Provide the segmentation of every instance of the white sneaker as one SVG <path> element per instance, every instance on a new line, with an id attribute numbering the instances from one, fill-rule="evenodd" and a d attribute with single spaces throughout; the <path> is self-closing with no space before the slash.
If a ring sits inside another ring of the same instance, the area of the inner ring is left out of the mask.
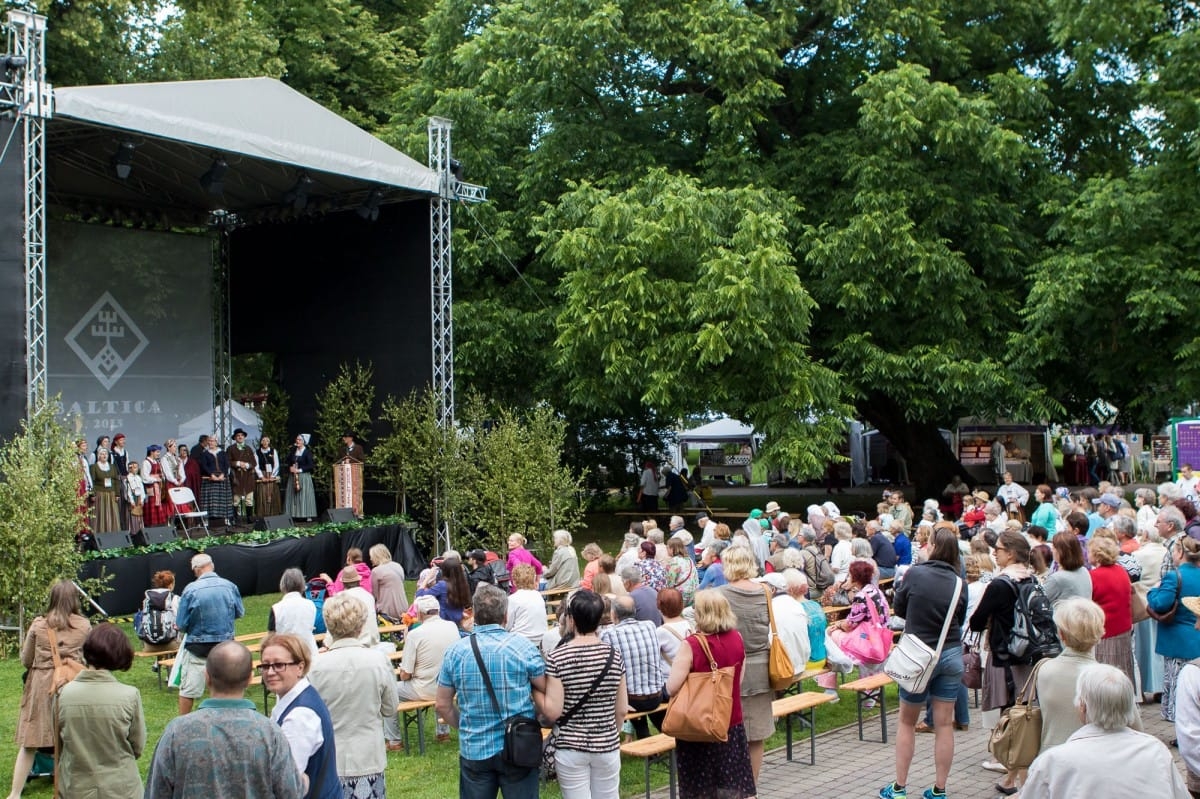
<path id="1" fill-rule="evenodd" d="M 1005 766 L 997 761 L 989 760 L 990 761 L 985 761 L 980 765 L 986 770 L 998 773 L 1006 774 L 1008 770 Z"/>
<path id="2" fill-rule="evenodd" d="M 826 689 L 824 694 L 834 697 L 828 702 L 831 704 L 838 703 L 840 700 L 840 696 L 836 690 L 830 689 Z"/>

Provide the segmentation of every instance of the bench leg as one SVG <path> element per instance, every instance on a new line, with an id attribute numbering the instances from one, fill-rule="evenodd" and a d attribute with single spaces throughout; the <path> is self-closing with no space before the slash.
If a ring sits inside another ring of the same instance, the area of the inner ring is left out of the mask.
<path id="1" fill-rule="evenodd" d="M 417 726 L 418 748 L 421 755 L 425 755 L 425 748 L 426 748 L 424 735 L 425 721 L 424 722 L 426 708 L 422 707 L 416 711 L 415 716 Z"/>
<path id="2" fill-rule="evenodd" d="M 677 799 L 677 788 L 676 784 L 677 766 L 676 752 L 673 748 L 670 752 L 669 766 L 670 772 L 669 778 L 670 792 L 670 799 Z"/>
<path id="3" fill-rule="evenodd" d="M 859 740 L 861 741 L 865 740 L 863 730 L 863 705 L 865 698 L 863 692 L 856 692 L 856 701 L 857 721 Z"/>
<path id="4" fill-rule="evenodd" d="M 651 763 L 653 758 L 647 756 L 644 760 L 644 766 L 646 789 L 646 799 L 650 799 L 651 795 Z"/>
<path id="5" fill-rule="evenodd" d="M 785 718 L 786 742 L 786 759 L 790 762 L 793 758 L 793 740 L 792 717 L 793 714 L 788 714 Z"/>
<path id="6" fill-rule="evenodd" d="M 815 707 L 809 709 L 806 719 L 805 714 L 801 714 L 801 718 L 802 724 L 808 727 L 810 742 L 810 765 L 815 765 Z"/>
<path id="7" fill-rule="evenodd" d="M 407 754 L 412 754 L 409 745 L 409 718 L 407 710 L 400 713 L 400 719 L 402 738 L 404 749 Z"/>
<path id="8" fill-rule="evenodd" d="M 882 741 L 885 745 L 888 741 L 887 723 L 886 718 L 887 713 L 884 688 L 878 689 L 878 696 L 877 700 L 880 710 L 880 714 L 882 737 Z"/>

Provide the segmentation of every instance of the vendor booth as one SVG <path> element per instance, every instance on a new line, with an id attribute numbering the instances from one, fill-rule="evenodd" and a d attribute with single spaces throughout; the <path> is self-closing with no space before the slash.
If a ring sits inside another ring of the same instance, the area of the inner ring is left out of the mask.
<path id="1" fill-rule="evenodd" d="M 753 459 L 758 444 L 752 427 L 734 419 L 722 418 L 690 430 L 679 433 L 677 439 L 679 446 L 679 465 L 686 465 L 688 452 L 693 448 L 699 449 L 699 459 L 697 468 L 693 476 L 695 482 L 716 480 L 727 481 L 733 478 L 741 478 L 746 486 L 750 484 Z"/>
<path id="2" fill-rule="evenodd" d="M 964 418 L 959 421 L 957 432 L 957 452 L 959 459 L 974 483 L 986 486 L 996 483 L 990 460 L 991 443 L 997 439 L 1005 446 L 1005 465 L 1015 482 L 1026 484 L 1045 482 L 1057 482 L 1058 478 L 1052 455 L 1052 435 L 1045 425 L 1016 423 L 1001 419 L 990 421 L 973 418 Z"/>

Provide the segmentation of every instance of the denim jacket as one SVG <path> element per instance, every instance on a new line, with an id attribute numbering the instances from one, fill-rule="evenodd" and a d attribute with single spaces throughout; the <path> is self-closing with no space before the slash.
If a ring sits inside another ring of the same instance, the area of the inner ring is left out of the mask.
<path id="1" fill-rule="evenodd" d="M 214 643 L 232 639 L 234 635 L 234 621 L 244 615 L 244 608 L 238 589 L 232 582 L 220 577 L 213 571 L 209 571 L 187 586 L 182 593 L 179 603 L 176 621 L 178 627 L 187 633 L 188 643 Z"/>

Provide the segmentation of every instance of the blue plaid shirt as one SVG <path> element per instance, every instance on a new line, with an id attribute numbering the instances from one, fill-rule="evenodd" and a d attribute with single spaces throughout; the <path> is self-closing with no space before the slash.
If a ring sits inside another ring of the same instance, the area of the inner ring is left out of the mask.
<path id="1" fill-rule="evenodd" d="M 534 716 L 530 681 L 545 674 L 544 662 L 539 652 L 528 639 L 508 632 L 498 625 L 476 625 L 474 635 L 502 712 L 498 716 L 482 678 L 469 636 L 460 640 L 446 652 L 438 678 L 438 686 L 455 689 L 459 710 L 460 756 L 468 760 L 483 760 L 498 754 L 504 747 L 504 719 L 516 715 Z"/>

